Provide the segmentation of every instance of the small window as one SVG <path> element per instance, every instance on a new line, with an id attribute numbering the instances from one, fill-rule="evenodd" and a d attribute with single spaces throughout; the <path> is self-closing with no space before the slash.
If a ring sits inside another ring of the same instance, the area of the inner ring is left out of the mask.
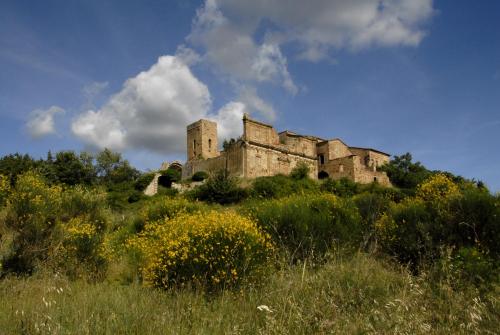
<path id="1" fill-rule="evenodd" d="M 211 151 L 212 145 L 212 140 L 210 139 L 209 138 L 208 143 L 209 151 Z"/>
<path id="2" fill-rule="evenodd" d="M 344 172 L 344 168 L 343 164 L 340 164 L 339 167 L 339 172 Z"/>
<path id="3" fill-rule="evenodd" d="M 323 154 L 321 154 L 317 157 L 319 157 L 320 164 L 324 164 L 325 163 L 325 159 Z"/>
<path id="4" fill-rule="evenodd" d="M 378 182 L 377 177 L 374 177 L 374 182 L 377 183 Z"/>

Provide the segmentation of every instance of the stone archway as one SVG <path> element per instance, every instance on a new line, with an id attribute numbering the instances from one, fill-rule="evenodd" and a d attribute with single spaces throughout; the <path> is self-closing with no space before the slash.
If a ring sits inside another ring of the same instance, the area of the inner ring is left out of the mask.
<path id="1" fill-rule="evenodd" d="M 318 179 L 324 179 L 329 178 L 329 174 L 325 171 L 320 171 L 318 174 Z"/>

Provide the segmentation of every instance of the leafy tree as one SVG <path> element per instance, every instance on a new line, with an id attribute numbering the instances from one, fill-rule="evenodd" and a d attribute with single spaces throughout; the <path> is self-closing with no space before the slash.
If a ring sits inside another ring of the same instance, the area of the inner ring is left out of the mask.
<path id="1" fill-rule="evenodd" d="M 106 148 L 96 156 L 96 173 L 103 183 L 107 184 L 111 183 L 115 184 L 125 182 L 131 182 L 138 178 L 140 174 L 138 170 L 132 167 L 127 160 L 123 160 L 120 153 L 114 152 Z"/>
<path id="2" fill-rule="evenodd" d="M 30 156 L 26 154 L 22 155 L 17 153 L 5 156 L 0 159 L 0 174 L 8 177 L 12 186 L 14 186 L 18 175 L 19 175 L 30 170 L 34 170 L 40 166 L 40 162 L 35 160 Z"/>
<path id="3" fill-rule="evenodd" d="M 92 163 L 88 161 L 88 154 L 84 153 L 79 157 L 72 151 L 61 151 L 56 154 L 56 158 L 52 164 L 55 176 L 58 182 L 70 185 L 85 184 L 91 184 L 95 179 L 95 171 Z"/>
<path id="4" fill-rule="evenodd" d="M 412 163 L 412 156 L 409 152 L 400 156 L 396 156 L 387 164 L 380 168 L 381 170 L 386 172 L 390 180 L 393 185 L 401 188 L 414 189 L 422 182 L 429 177 L 432 173 L 419 162 Z"/>

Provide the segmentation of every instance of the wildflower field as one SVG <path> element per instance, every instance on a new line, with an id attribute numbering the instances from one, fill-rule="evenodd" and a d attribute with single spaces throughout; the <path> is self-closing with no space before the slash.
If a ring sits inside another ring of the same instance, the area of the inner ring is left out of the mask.
<path id="1" fill-rule="evenodd" d="M 128 181 L 104 179 L 91 183 L 64 183 L 37 167 L 16 174 L 6 173 L 0 165 L 0 334 L 345 334 L 497 334 L 500 325 L 500 196 L 492 194 L 481 184 L 445 173 L 429 172 L 412 188 L 359 185 L 349 181 L 316 181 L 308 179 L 306 173 L 260 178 L 241 188 L 233 177 L 220 173 L 208 177 L 207 186 L 180 195 L 167 189 L 149 198 L 136 193 L 145 187 L 144 175 Z M 130 193 L 128 200 L 117 194 L 119 189 Z"/>

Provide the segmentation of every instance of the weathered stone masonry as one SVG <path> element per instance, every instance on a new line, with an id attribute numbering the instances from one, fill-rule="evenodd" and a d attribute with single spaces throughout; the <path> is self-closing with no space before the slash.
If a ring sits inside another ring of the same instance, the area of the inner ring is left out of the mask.
<path id="1" fill-rule="evenodd" d="M 299 162 L 305 162 L 310 168 L 310 178 L 323 178 L 330 177 L 336 179 L 344 177 L 360 183 L 368 183 L 376 181 L 383 185 L 391 185 L 384 172 L 378 171 L 379 167 L 389 161 L 390 155 L 380 151 L 368 148 L 350 147 L 339 139 L 325 140 L 317 137 L 300 135 L 289 131 L 279 133 L 270 125 L 251 119 L 245 114 L 243 118 L 244 131 L 240 138 L 226 150 L 218 151 L 217 134 L 217 123 L 206 120 L 200 120 L 187 126 L 187 160 L 182 169 L 183 179 L 190 178 L 196 171 L 204 171 L 208 172 L 225 169 L 235 176 L 246 178 L 255 178 L 261 176 L 270 176 L 278 174 L 289 174 Z"/>

